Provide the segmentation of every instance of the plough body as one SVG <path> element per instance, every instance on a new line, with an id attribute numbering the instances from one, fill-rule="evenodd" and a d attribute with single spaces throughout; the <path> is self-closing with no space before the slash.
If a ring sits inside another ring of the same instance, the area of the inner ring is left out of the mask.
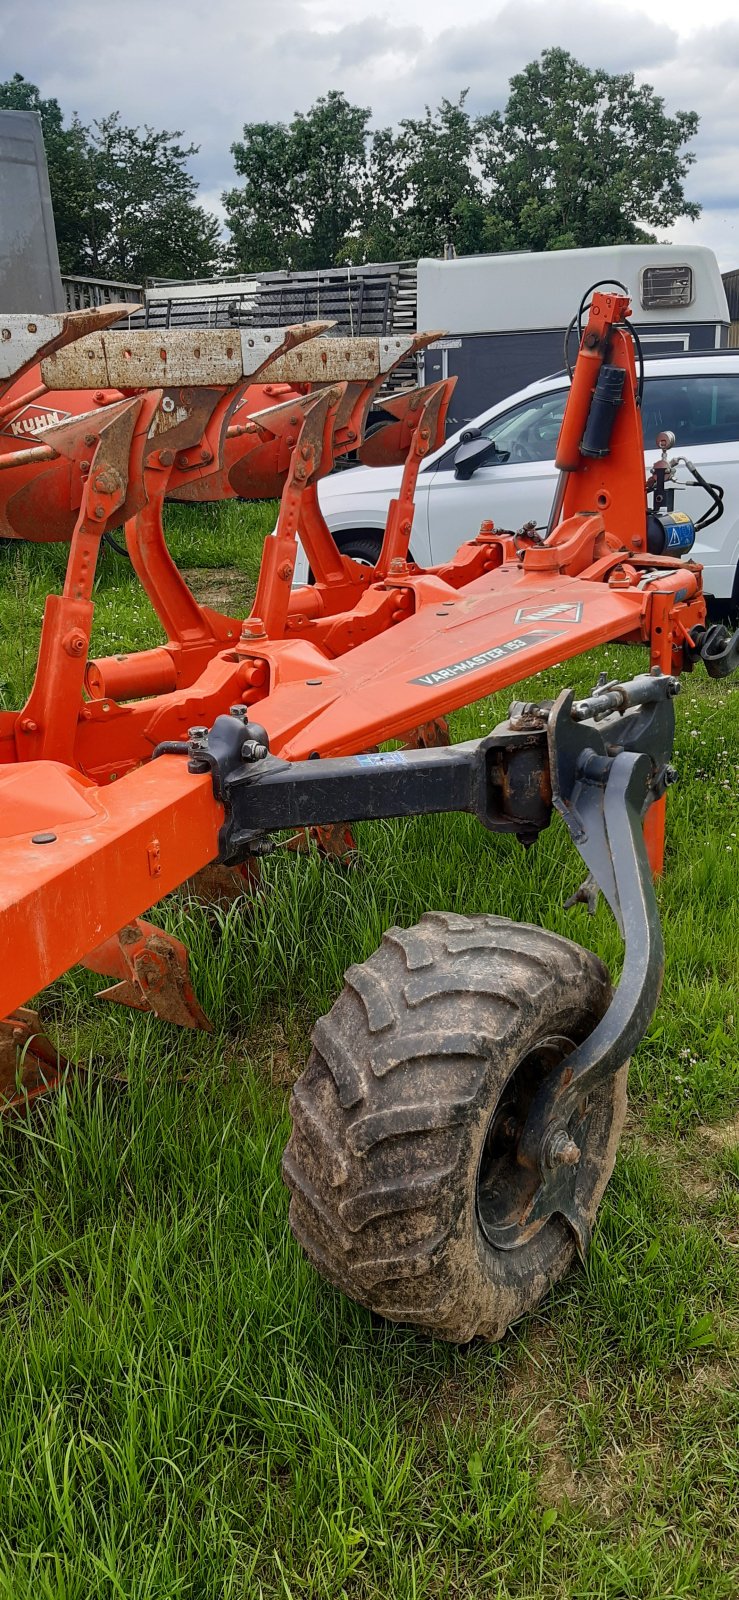
<path id="1" fill-rule="evenodd" d="M 663 955 L 650 873 L 661 869 L 676 677 L 694 663 L 706 620 L 699 567 L 650 548 L 636 370 L 625 296 L 600 291 L 593 297 L 558 446 L 559 486 L 550 528 L 497 531 L 491 521 L 445 565 L 423 571 L 409 559 L 415 481 L 424 457 L 442 442 L 451 382 L 408 392 L 387 402 L 385 427 L 364 439 L 368 411 L 391 365 L 425 341 L 325 340 L 321 324 L 264 332 L 120 333 L 104 319 L 12 332 L 6 346 L 4 414 L 18 417 L 18 374 L 39 367 L 25 398 L 44 386 L 45 404 L 59 415 L 32 446 L 16 437 L 0 469 L 6 530 L 16 536 L 70 540 L 64 592 L 47 600 L 35 681 L 24 707 L 0 714 L 0 1011 L 5 1016 L 5 1091 L 11 1102 L 23 1097 L 24 1062 L 32 1093 L 49 1055 L 48 1041 L 33 1051 L 26 1001 L 78 961 L 117 980 L 107 994 L 186 1025 L 204 1025 L 178 943 L 140 920 L 146 910 L 206 866 L 247 869 L 279 830 L 460 808 L 530 844 L 556 808 L 627 936 L 624 980 L 587 1040 L 579 1023 L 546 1079 L 526 1091 L 505 1181 L 506 1207 L 491 1210 L 485 1151 L 499 1148 L 498 1098 L 479 1121 L 475 1214 L 489 1249 L 506 1254 L 564 1218 L 581 1251 L 608 1173 L 616 1078 L 657 1002 Z M 309 1067 L 286 1164 L 295 1230 L 327 1276 L 391 1316 L 405 1315 L 393 1228 L 377 1229 L 358 1198 L 345 1217 L 315 1152 L 329 1135 L 365 1152 L 370 1133 L 340 1121 L 364 1095 L 324 1034 L 315 1033 L 332 1081 L 309 1106 L 320 1066 Z M 266 540 L 252 613 L 243 619 L 198 604 L 166 549 L 163 502 L 280 494 L 275 534 Z M 424 748 L 377 752 L 376 746 L 613 639 L 646 647 L 650 673 L 597 692 L 591 704 L 514 707 L 508 722 L 475 746 Z M 363 567 L 339 553 L 321 515 L 316 485 L 339 457 L 356 451 L 367 462 L 405 461 L 375 568 Z M 90 658 L 94 576 L 102 536 L 117 527 L 166 637 L 152 650 Z M 492 1310 L 479 1285 L 428 1305 L 420 1295 L 416 1320 L 451 1337 L 501 1330 L 512 1308 Z M 372 1048 L 396 1015 L 373 974 L 349 981 L 364 999 Z M 610 1108 L 587 1183 L 579 1149 L 600 1105 Z M 443 1126 L 439 1104 L 403 1111 L 398 1128 Z M 366 1226 L 392 1264 L 370 1271 L 355 1234 Z M 419 934 L 407 971 L 435 960 L 432 935 Z M 314 582 L 293 588 L 298 537 L 305 547 Z M 9 1042 L 21 1040 L 18 1075 L 7 1070 Z M 339 1247 L 318 1244 L 318 1215 Z M 604 382 L 619 398 L 604 417 Z M 505 1081 L 519 1083 L 523 1056 Z"/>

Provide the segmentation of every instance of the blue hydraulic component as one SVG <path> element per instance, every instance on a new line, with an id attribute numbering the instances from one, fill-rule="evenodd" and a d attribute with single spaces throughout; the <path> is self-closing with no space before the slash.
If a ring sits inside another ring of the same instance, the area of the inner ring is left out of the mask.
<path id="1" fill-rule="evenodd" d="M 674 556 L 684 556 L 692 550 L 695 540 L 695 527 L 691 518 L 685 513 L 663 509 L 655 514 L 664 531 L 664 554 Z"/>
<path id="2" fill-rule="evenodd" d="M 693 548 L 696 532 L 692 519 L 684 513 L 664 508 L 648 512 L 647 525 L 647 546 L 650 554 L 680 557 L 688 554 Z"/>

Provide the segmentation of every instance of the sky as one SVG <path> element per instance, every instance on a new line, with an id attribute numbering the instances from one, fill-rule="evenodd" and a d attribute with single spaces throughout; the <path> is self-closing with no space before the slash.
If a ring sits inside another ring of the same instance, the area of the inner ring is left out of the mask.
<path id="1" fill-rule="evenodd" d="M 548 46 L 561 45 L 590 66 L 632 72 L 663 95 L 668 110 L 696 110 L 702 119 L 686 191 L 705 208 L 699 222 L 679 222 L 659 236 L 713 247 L 723 271 L 739 264 L 739 9 L 731 0 L 702 0 L 700 7 L 677 0 L 670 7 L 618 6 L 611 0 L 417 0 L 350 0 L 139 0 L 0 0 L 0 79 L 19 71 L 87 122 L 118 108 L 126 121 L 182 130 L 201 150 L 192 163 L 204 203 L 220 212 L 220 192 L 235 180 L 229 148 L 247 121 L 286 120 L 332 88 L 343 90 L 351 101 L 371 107 L 375 125 L 392 124 L 469 88 L 468 108 L 477 113 L 504 106 L 509 77 Z"/>

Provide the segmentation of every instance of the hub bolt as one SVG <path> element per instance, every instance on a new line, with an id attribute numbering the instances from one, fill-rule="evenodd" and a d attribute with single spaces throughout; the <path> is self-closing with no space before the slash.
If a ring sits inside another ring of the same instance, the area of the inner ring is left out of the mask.
<path id="1" fill-rule="evenodd" d="M 580 1149 L 570 1136 L 566 1128 L 556 1126 L 545 1140 L 543 1151 L 543 1164 L 550 1168 L 561 1166 L 576 1166 L 582 1157 Z"/>

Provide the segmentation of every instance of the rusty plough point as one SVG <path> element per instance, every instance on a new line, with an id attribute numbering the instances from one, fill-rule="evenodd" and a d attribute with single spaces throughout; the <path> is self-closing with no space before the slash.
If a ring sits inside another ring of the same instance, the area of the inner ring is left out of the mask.
<path id="1" fill-rule="evenodd" d="M 0 1021 L 0 1113 L 22 1109 L 29 1102 L 56 1087 L 71 1065 L 60 1053 L 43 1031 L 38 1014 L 27 1007 L 21 1007 Z"/>
<path id="2" fill-rule="evenodd" d="M 333 824 L 304 829 L 284 841 L 284 847 L 292 851 L 303 854 L 308 853 L 314 845 L 320 855 L 337 860 L 344 865 L 353 865 L 357 859 L 357 846 L 349 824 L 338 822 Z"/>
<path id="3" fill-rule="evenodd" d="M 261 894 L 261 876 L 259 860 L 251 856 L 246 862 L 231 866 L 218 862 L 211 863 L 185 882 L 183 889 L 204 905 L 225 907 L 245 897 L 254 896 Z"/>
<path id="4" fill-rule="evenodd" d="M 184 1027 L 212 1032 L 212 1025 L 196 999 L 190 978 L 187 950 L 180 940 L 163 930 L 137 918 L 91 953 L 82 963 L 91 971 L 120 979 L 117 983 L 99 992 L 98 997 L 142 1011 L 152 1011 L 159 1019 Z"/>
<path id="5" fill-rule="evenodd" d="M 440 717 L 421 725 L 401 735 L 401 746 L 406 749 L 431 749 L 450 745 L 449 723 L 447 717 Z"/>
<path id="6" fill-rule="evenodd" d="M 409 389 L 382 400 L 382 409 L 395 420 L 380 423 L 358 447 L 357 457 L 361 464 L 368 466 L 402 465 L 406 461 L 415 429 L 421 421 L 427 429 L 423 453 L 427 454 L 439 448 L 444 441 L 447 412 L 454 387 L 454 379 L 446 379 L 421 387 Z"/>

